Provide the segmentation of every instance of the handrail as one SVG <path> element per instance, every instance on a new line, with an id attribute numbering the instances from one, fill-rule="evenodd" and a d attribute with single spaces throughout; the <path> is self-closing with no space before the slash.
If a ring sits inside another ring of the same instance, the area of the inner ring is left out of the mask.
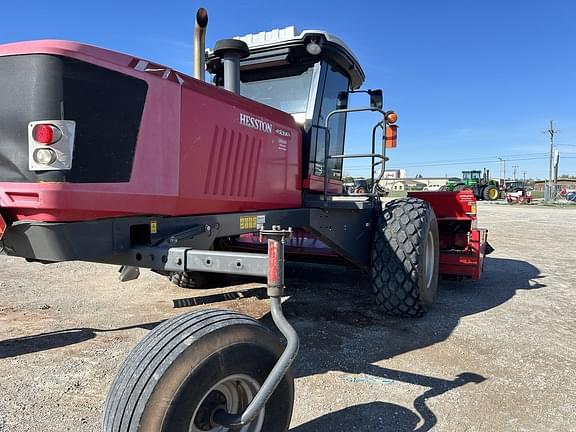
<path id="1" fill-rule="evenodd" d="M 370 157 L 375 158 L 377 157 L 381 159 L 385 159 L 387 158 L 383 155 L 379 153 L 366 153 L 364 154 L 357 154 L 343 155 L 345 154 L 339 155 L 333 155 L 329 156 L 329 159 L 336 159 L 355 158 L 359 158 Z M 382 162 L 377 162 L 380 163 Z"/>
<path id="2" fill-rule="evenodd" d="M 318 128 L 325 130 L 324 154 L 323 177 L 323 190 L 325 205 L 327 205 L 328 187 L 328 160 L 333 159 L 360 158 L 364 157 L 371 158 L 371 172 L 372 194 L 376 194 L 376 184 L 374 176 L 374 168 L 378 165 L 382 165 L 377 181 L 378 182 L 383 178 L 385 169 L 385 163 L 388 159 L 385 153 L 385 134 L 386 112 L 379 108 L 371 107 L 366 108 L 356 108 L 336 109 L 330 112 L 326 117 L 324 126 L 317 125 Z M 328 127 L 329 121 L 334 115 L 339 114 L 351 113 L 353 112 L 378 112 L 382 114 L 383 120 L 378 122 L 372 129 L 372 152 L 364 155 L 360 154 L 352 155 L 339 155 L 329 156 L 329 148 L 331 140 L 330 131 Z M 376 131 L 379 126 L 384 131 L 382 143 L 382 153 L 376 153 L 375 144 L 375 140 Z M 376 163 L 376 158 L 382 159 Z"/>

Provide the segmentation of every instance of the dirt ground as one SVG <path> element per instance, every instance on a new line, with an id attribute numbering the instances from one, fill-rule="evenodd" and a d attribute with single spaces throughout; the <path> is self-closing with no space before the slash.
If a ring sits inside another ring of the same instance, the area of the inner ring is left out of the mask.
<path id="1" fill-rule="evenodd" d="M 575 296 L 576 208 L 557 208 L 479 203 L 480 224 L 490 229 L 489 240 L 496 250 L 487 261 L 481 282 L 441 282 L 438 301 L 428 315 L 415 321 L 382 317 L 374 306 L 367 278 L 357 271 L 312 265 L 289 265 L 288 272 L 289 299 L 285 303 L 286 313 L 301 335 L 301 352 L 295 366 L 296 396 L 291 432 L 408 431 L 576 431 L 576 305 Z M 116 267 L 82 263 L 43 265 L 1 256 L 0 260 L 0 432 L 98 431 L 106 391 L 120 363 L 137 341 L 161 320 L 198 308 L 233 308 L 270 322 L 262 284 L 249 282 L 211 290 L 190 291 L 174 287 L 162 277 L 145 270 L 139 280 L 120 284 Z"/>

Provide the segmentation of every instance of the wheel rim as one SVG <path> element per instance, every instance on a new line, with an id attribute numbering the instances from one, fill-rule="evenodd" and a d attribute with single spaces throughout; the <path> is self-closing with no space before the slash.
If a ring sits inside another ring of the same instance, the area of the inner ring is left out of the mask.
<path id="1" fill-rule="evenodd" d="M 434 238 L 431 231 L 429 231 L 427 237 L 425 253 L 425 274 L 426 290 L 431 286 L 434 276 L 435 264 L 435 247 Z"/>
<path id="2" fill-rule="evenodd" d="M 224 409 L 229 413 L 240 413 L 244 411 L 252 400 L 260 388 L 260 384 L 252 378 L 246 375 L 233 375 L 223 379 L 215 385 L 203 396 L 192 417 L 189 432 L 222 432 L 229 431 L 230 429 L 213 423 L 212 418 L 214 413 L 220 409 Z M 254 421 L 240 429 L 240 432 L 260 432 L 264 421 L 265 409 L 263 409 Z"/>
<path id="3" fill-rule="evenodd" d="M 493 200 L 497 199 L 498 195 L 498 193 L 497 189 L 490 189 L 489 192 L 489 197 L 492 201 Z"/>

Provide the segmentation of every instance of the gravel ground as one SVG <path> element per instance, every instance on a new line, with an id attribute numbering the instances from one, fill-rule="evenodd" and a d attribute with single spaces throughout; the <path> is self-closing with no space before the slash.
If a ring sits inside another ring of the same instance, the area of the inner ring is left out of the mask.
<path id="1" fill-rule="evenodd" d="M 285 303 L 286 314 L 302 336 L 301 353 L 295 366 L 296 398 L 291 432 L 408 431 L 537 431 L 576 430 L 576 413 L 572 404 L 576 396 L 576 315 L 574 263 L 576 248 L 576 209 L 479 203 L 480 224 L 490 229 L 489 240 L 496 250 L 487 261 L 481 282 L 441 282 L 438 302 L 426 317 L 412 321 L 382 317 L 373 306 L 367 278 L 356 271 L 312 265 L 290 265 L 288 271 L 289 298 Z M 237 309 L 270 323 L 262 284 L 250 282 L 209 290 L 181 290 L 158 275 L 145 271 L 137 281 L 118 283 L 116 267 L 83 263 L 61 263 L 48 266 L 0 256 L 0 432 L 98 431 L 102 408 L 108 386 L 120 364 L 135 343 L 161 320 L 197 308 L 215 307 Z"/>

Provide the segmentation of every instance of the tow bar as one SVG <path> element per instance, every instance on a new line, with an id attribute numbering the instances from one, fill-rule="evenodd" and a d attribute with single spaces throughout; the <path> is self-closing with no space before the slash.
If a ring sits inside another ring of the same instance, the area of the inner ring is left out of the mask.
<path id="1" fill-rule="evenodd" d="M 251 423 L 263 409 L 297 356 L 299 348 L 299 339 L 297 333 L 285 317 L 282 309 L 281 298 L 284 294 L 284 249 L 285 239 L 292 234 L 292 229 L 283 230 L 278 226 L 273 226 L 271 230 L 260 230 L 260 235 L 267 238 L 268 250 L 267 294 L 270 298 L 272 318 L 275 324 L 287 340 L 287 345 L 283 353 L 262 385 L 260 389 L 243 413 L 231 414 L 222 409 L 215 412 L 213 419 L 215 423 L 233 430 L 237 430 Z"/>

